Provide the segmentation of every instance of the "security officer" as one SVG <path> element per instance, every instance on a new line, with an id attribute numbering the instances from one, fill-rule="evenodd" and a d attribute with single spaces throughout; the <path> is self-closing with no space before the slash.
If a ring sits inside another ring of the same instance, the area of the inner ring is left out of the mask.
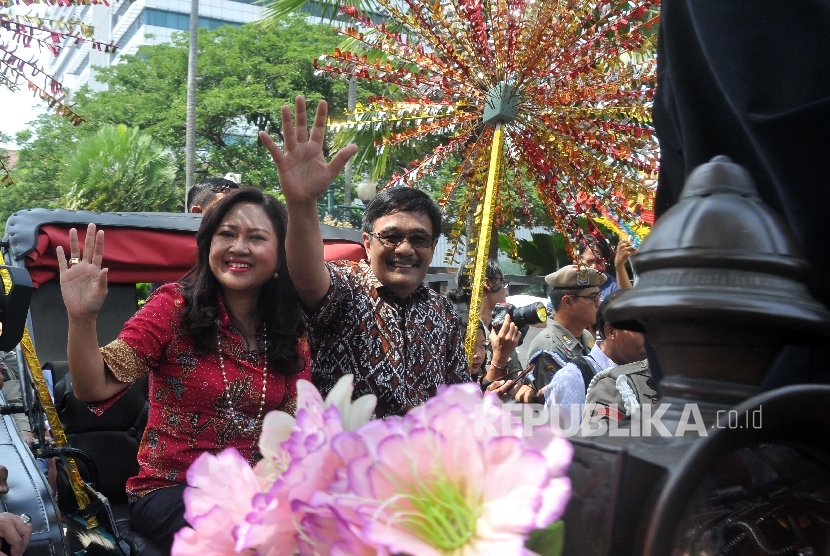
<path id="1" fill-rule="evenodd" d="M 564 267 L 545 277 L 545 281 L 551 286 L 550 298 L 554 313 L 553 318 L 548 318 L 546 330 L 535 337 L 530 346 L 528 364 L 534 365 L 532 383 L 537 396 L 541 394 L 555 372 L 579 355 L 588 355 L 594 344 L 593 334 L 589 331 L 596 321 L 597 310 L 600 300 L 600 287 L 607 279 L 606 275 L 586 266 L 573 265 Z"/>

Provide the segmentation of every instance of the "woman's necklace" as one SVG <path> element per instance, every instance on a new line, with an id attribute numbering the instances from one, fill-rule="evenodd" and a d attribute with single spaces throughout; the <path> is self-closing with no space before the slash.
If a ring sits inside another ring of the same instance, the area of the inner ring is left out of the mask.
<path id="1" fill-rule="evenodd" d="M 228 416 L 231 423 L 242 433 L 250 434 L 261 427 L 263 416 L 265 403 L 267 380 L 267 349 L 264 355 L 262 389 L 258 412 L 255 418 L 246 417 L 243 413 L 237 412 L 234 403 L 229 382 L 227 378 L 222 353 L 220 341 L 219 323 L 217 321 L 217 349 L 219 357 L 219 363 L 222 375 L 224 387 L 223 395 L 228 407 Z M 263 334 L 268 333 L 263 324 Z M 259 357 L 259 351 L 256 356 Z"/>

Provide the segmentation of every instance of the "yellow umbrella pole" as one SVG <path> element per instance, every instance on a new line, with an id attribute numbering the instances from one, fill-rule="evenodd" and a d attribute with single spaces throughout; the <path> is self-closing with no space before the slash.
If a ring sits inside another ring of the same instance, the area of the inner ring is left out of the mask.
<path id="1" fill-rule="evenodd" d="M 481 222 L 474 261 L 474 266 L 472 278 L 472 289 L 465 343 L 465 348 L 469 365 L 472 366 L 472 360 L 475 348 L 477 325 L 481 312 L 481 305 L 487 262 L 489 255 L 491 236 L 495 206 L 495 197 L 496 181 L 500 173 L 501 159 L 504 138 L 502 123 L 497 123 L 494 128 L 488 177 L 483 202 Z"/>

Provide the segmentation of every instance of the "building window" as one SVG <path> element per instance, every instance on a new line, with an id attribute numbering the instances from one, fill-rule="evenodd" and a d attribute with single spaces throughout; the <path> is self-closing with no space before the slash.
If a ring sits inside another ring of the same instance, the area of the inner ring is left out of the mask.
<path id="1" fill-rule="evenodd" d="M 78 68 L 70 73 L 74 75 L 82 75 L 84 71 L 88 68 L 89 64 L 89 53 L 87 52 L 83 59 Z"/>
<path id="2" fill-rule="evenodd" d="M 165 11 L 151 8 L 145 9 L 146 23 L 148 25 L 179 30 L 189 30 L 189 14 L 183 13 Z M 223 25 L 239 26 L 240 23 L 204 17 L 199 17 L 199 27 L 211 30 L 215 29 Z"/>
<path id="3" fill-rule="evenodd" d="M 130 1 L 125 1 L 121 3 L 118 9 L 112 17 L 111 27 L 114 28 L 119 20 L 120 20 L 132 4 Z"/>

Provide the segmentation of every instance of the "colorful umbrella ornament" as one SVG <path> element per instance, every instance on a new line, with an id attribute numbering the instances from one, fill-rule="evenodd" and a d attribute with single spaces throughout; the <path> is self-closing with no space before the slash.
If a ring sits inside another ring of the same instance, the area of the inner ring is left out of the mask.
<path id="1" fill-rule="evenodd" d="M 470 211 L 474 211 L 474 230 L 468 242 L 475 247 L 470 315 L 478 315 L 493 224 L 513 221 L 512 200 L 517 200 L 525 213 L 529 205 L 526 187 L 534 187 L 556 229 L 567 236 L 570 250 L 583 235 L 577 217 L 588 216 L 592 236 L 599 231 L 589 218 L 594 210 L 636 245 L 641 241 L 642 220 L 634 208 L 654 198 L 645 178 L 656 174 L 658 150 L 651 123 L 651 107 L 656 79 L 656 28 L 659 0 L 434 0 L 377 0 L 387 19 L 379 23 L 348 5 L 340 10 L 356 24 L 340 31 L 353 39 L 351 46 L 321 57 L 316 66 L 318 70 L 386 83 L 401 93 L 400 98 L 373 97 L 368 106 L 359 104 L 342 127 L 374 132 L 376 148 L 384 149 L 439 133 L 447 139 L 401 174 L 395 174 L 387 186 L 416 186 L 419 179 L 444 164 L 452 156 L 461 161 L 438 202 L 444 206 L 457 189 L 464 195 L 452 235 L 457 246 Z M 475 340 L 475 327 L 469 327 L 466 339 L 467 354 L 471 358 Z"/>

